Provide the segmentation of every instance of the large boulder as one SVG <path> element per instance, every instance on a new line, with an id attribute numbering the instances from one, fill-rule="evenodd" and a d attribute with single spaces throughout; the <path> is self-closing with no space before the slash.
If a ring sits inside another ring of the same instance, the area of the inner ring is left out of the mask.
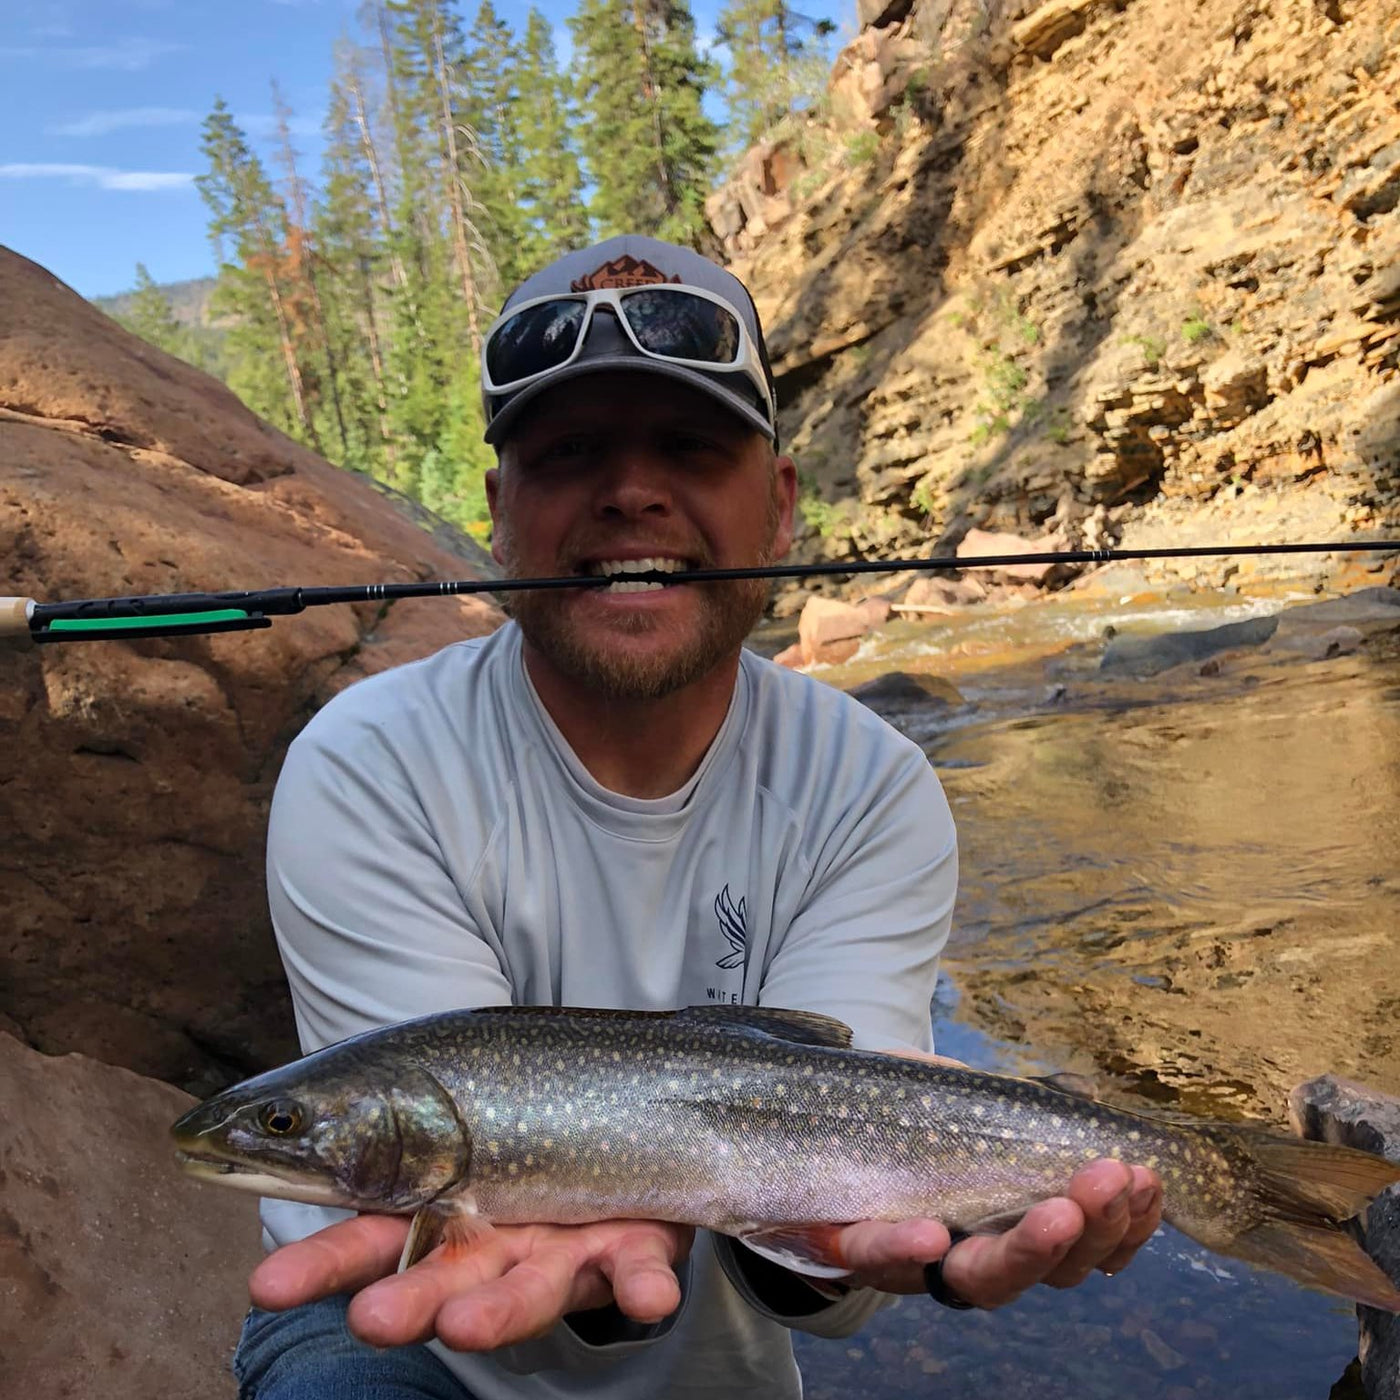
<path id="1" fill-rule="evenodd" d="M 269 796 L 288 742 L 324 701 L 352 680 L 495 627 L 501 616 L 484 599 L 422 601 L 318 608 L 276 622 L 272 630 L 181 638 L 26 646 L 0 643 L 0 825 L 7 837 L 0 878 L 5 944 L 0 1010 L 36 1048 L 53 1053 L 76 1050 L 201 1091 L 295 1053 L 290 1014 L 265 908 L 262 849 Z M 34 263 L 0 248 L 0 592 L 50 600 L 147 593 L 483 576 L 490 562 L 477 545 L 447 529 L 429 530 L 366 480 L 336 468 L 255 418 L 223 385 L 132 336 Z"/>
<path id="2" fill-rule="evenodd" d="M 246 1276 L 261 1256 L 255 1198 L 184 1179 L 175 1166 L 167 1128 L 194 1101 L 176 1088 L 77 1055 L 49 1058 L 0 1033 L 0 1181 L 5 1184 L 0 1210 L 0 1393 L 8 1397 L 64 1397 L 68 1400 L 128 1400 L 156 1396 L 234 1399 L 235 1387 L 227 1367 L 247 1302 Z"/>

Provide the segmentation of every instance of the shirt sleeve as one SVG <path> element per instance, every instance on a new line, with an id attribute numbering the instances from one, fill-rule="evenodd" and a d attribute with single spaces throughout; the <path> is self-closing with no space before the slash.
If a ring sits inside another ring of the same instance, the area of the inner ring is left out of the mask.
<path id="1" fill-rule="evenodd" d="M 900 757 L 883 776 L 872 772 L 871 795 L 866 805 L 843 815 L 813 860 L 807 894 L 764 971 L 759 1003 L 822 1012 L 850 1024 L 857 1048 L 932 1050 L 931 1009 L 940 955 L 948 936 L 957 886 L 957 843 L 952 817 L 938 778 L 922 753 L 901 742 Z M 791 1328 L 827 1338 L 850 1335 L 893 1298 L 876 1290 L 857 1289 L 830 1303 L 790 1273 L 775 1280 L 771 1269 L 735 1242 L 717 1236 L 716 1253 L 730 1282 L 756 1310 Z"/>
<path id="2" fill-rule="evenodd" d="M 376 725 L 347 723 L 327 713 L 326 723 L 312 726 L 292 745 L 275 791 L 269 825 L 267 884 L 273 924 L 292 996 L 304 1053 L 368 1029 L 454 1008 L 512 1004 L 513 998 L 502 950 L 493 933 L 478 927 L 447 864 L 410 772 Z M 588 1341 L 565 1321 L 544 1336 L 494 1353 L 499 1363 L 516 1372 L 606 1366 L 669 1334 L 684 1307 L 691 1274 L 681 1269 L 682 1309 L 650 1328 L 619 1324 L 614 1338 L 595 1326 Z M 345 1217 L 345 1212 L 269 1200 L 262 1205 L 265 1244 L 281 1246 Z M 480 814 L 477 833 L 483 857 L 492 838 L 489 814 Z"/>

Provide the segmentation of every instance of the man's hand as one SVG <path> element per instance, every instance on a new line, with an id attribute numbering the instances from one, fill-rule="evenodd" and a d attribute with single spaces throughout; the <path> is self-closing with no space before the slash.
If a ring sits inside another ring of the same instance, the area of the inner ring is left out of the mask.
<path id="1" fill-rule="evenodd" d="M 462 1351 L 487 1351 L 546 1333 L 567 1313 L 615 1304 L 638 1323 L 657 1323 L 679 1307 L 682 1293 L 673 1268 L 690 1252 L 693 1229 L 651 1221 L 613 1221 L 577 1226 L 499 1226 L 466 1249 L 443 1247 L 400 1275 L 395 1272 L 409 1224 L 404 1217 L 364 1215 L 339 1223 L 273 1252 L 256 1268 L 249 1282 L 252 1301 L 262 1309 L 285 1309 L 339 1292 L 355 1292 L 347 1316 L 354 1335 L 375 1346 L 404 1345 L 437 1337 L 450 1347 Z"/>
<path id="2" fill-rule="evenodd" d="M 1095 1269 L 1112 1274 L 1124 1267 L 1156 1230 L 1161 1220 L 1161 1183 L 1154 1171 L 1113 1160 L 1102 1160 L 1085 1166 L 1073 1177 L 1065 1196 L 1041 1201 L 1006 1234 L 969 1237 L 949 1251 L 949 1231 L 937 1221 L 863 1222 L 846 1227 L 840 1239 L 844 1259 L 855 1270 L 851 1283 L 897 1293 L 925 1293 L 924 1265 L 948 1254 L 942 1275 L 953 1293 L 977 1307 L 993 1308 L 1010 1302 L 1036 1283 L 1062 1288 L 1080 1285 Z"/>

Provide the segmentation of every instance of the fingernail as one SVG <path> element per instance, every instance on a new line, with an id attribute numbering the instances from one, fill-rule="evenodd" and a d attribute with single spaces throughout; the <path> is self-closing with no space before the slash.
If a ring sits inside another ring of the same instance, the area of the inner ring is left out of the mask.
<path id="1" fill-rule="evenodd" d="M 1129 1203 L 1129 1209 L 1132 1216 L 1139 1217 L 1147 1213 L 1152 1206 L 1157 1193 L 1157 1188 L 1153 1185 L 1148 1185 L 1140 1188 L 1132 1193 Z"/>

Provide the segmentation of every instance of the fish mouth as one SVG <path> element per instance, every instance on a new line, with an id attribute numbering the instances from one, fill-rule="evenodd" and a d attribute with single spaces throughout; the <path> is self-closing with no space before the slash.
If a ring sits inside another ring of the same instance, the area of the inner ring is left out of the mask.
<path id="1" fill-rule="evenodd" d="M 266 1165 L 250 1165 L 212 1154 L 177 1148 L 175 1155 L 176 1163 L 186 1175 L 197 1180 L 213 1182 L 256 1194 L 308 1204 L 353 1208 L 357 1203 L 333 1183 L 312 1173 L 294 1172 L 285 1174 L 268 1170 Z"/>

